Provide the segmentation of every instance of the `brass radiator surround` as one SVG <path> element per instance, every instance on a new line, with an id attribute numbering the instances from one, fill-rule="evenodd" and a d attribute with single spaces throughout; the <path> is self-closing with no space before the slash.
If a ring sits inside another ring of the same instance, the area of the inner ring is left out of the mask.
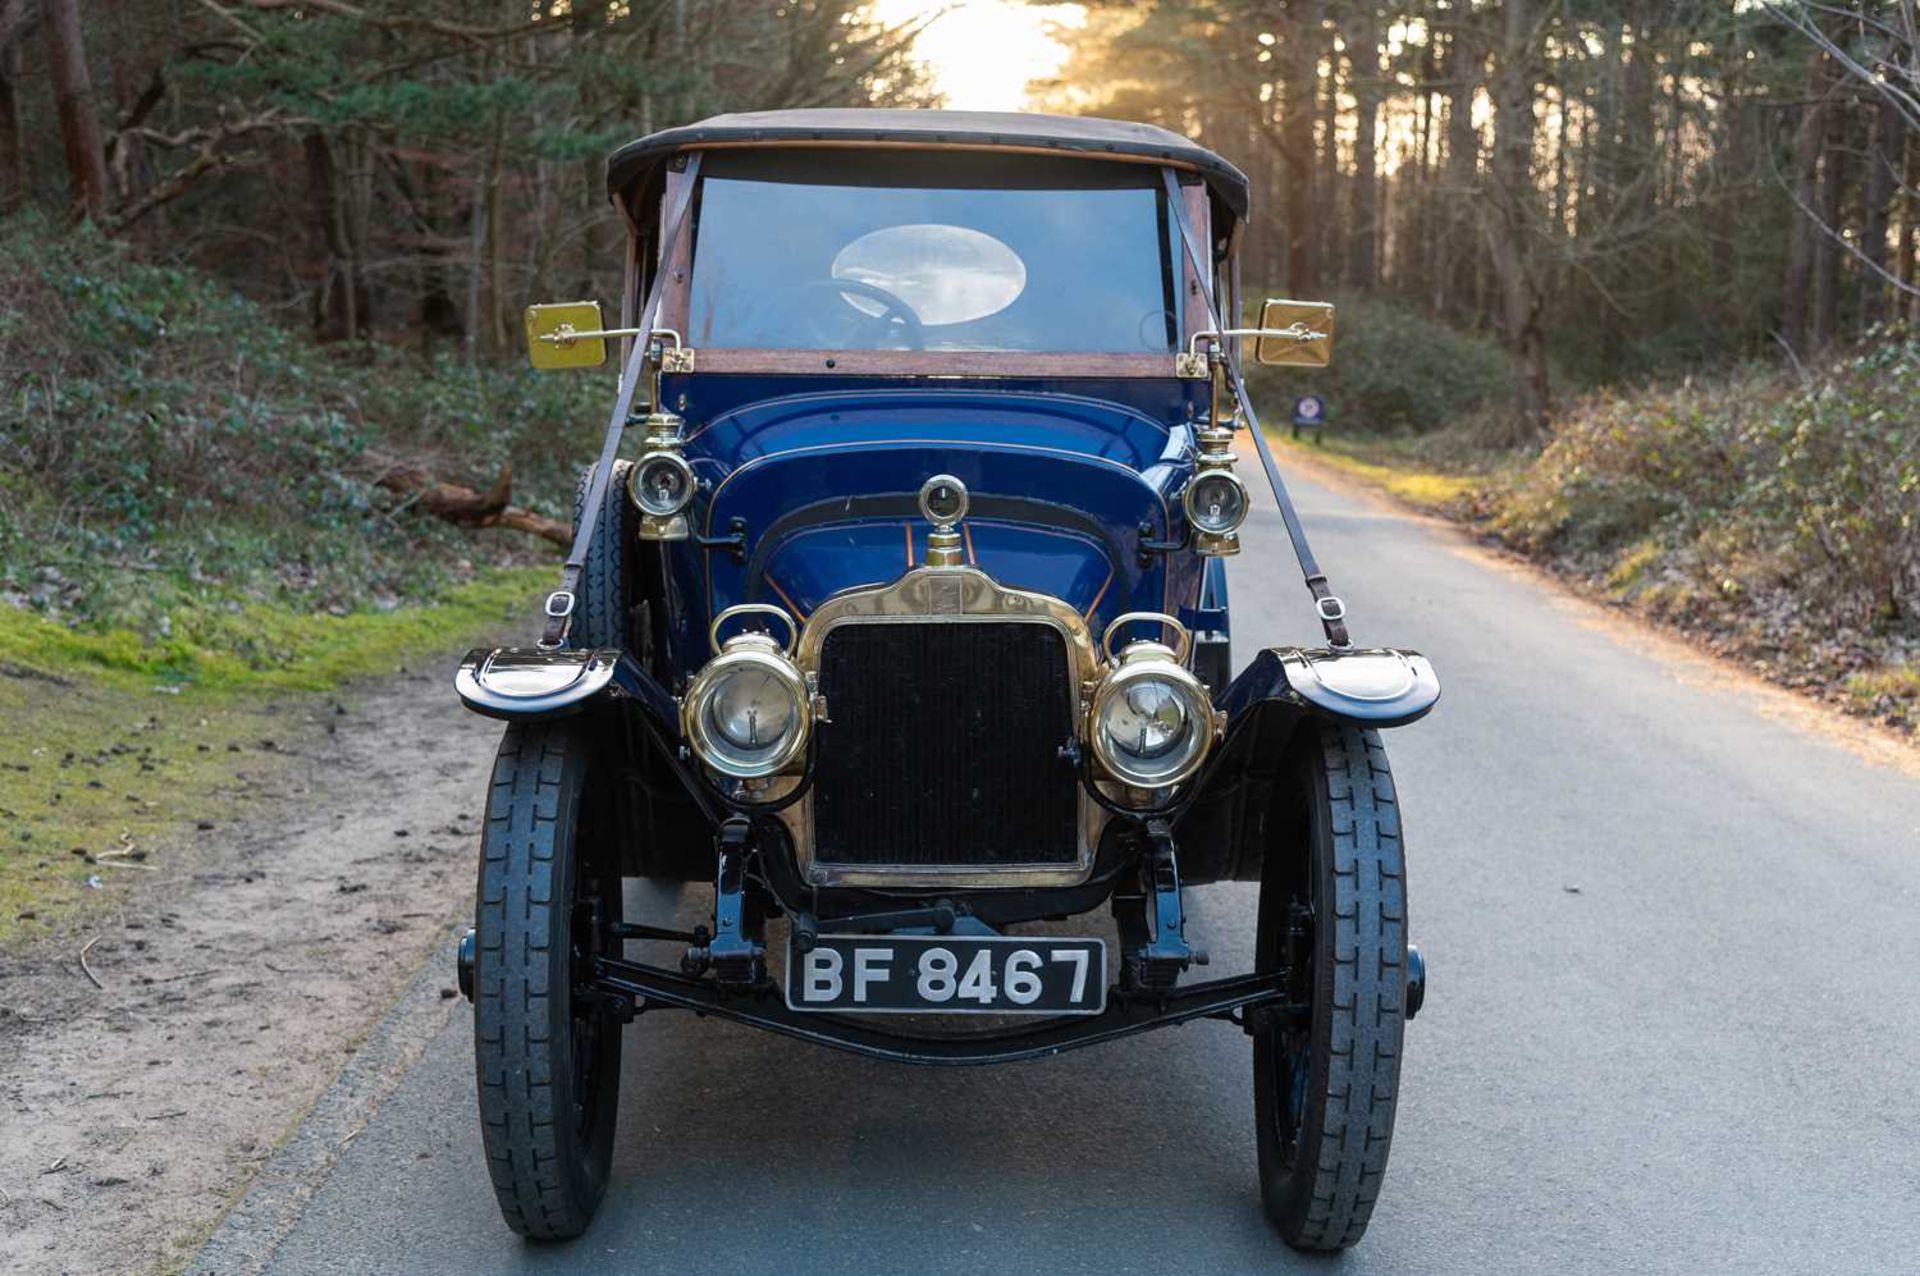
<path id="1" fill-rule="evenodd" d="M 1095 637 L 1078 611 L 1055 597 L 1004 587 L 973 567 L 919 567 L 884 586 L 846 592 L 824 602 L 803 627 L 794 657 L 809 681 L 819 678 L 827 636 L 846 625 L 1028 623 L 1049 626 L 1061 636 L 1068 663 L 1068 681 L 1075 694 L 1070 714 L 1075 742 L 1084 750 L 1088 697 L 1103 668 Z M 1078 848 L 1072 863 L 974 865 L 840 864 L 816 860 L 812 794 L 777 813 L 790 835 L 803 880 L 817 886 L 923 888 L 1078 886 L 1088 878 L 1108 813 L 1076 786 Z M 930 729 L 927 723 L 901 723 L 901 730 Z M 824 708 L 829 722 L 834 708 L 829 695 Z"/>

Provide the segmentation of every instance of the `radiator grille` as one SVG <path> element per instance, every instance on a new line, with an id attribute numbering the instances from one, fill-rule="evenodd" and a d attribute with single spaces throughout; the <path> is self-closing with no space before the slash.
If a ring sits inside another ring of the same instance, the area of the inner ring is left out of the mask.
<path id="1" fill-rule="evenodd" d="M 832 721 L 820 728 L 812 801 L 816 860 L 834 864 L 979 866 L 1072 863 L 1077 857 L 1077 783 L 1073 766 L 1059 752 L 1073 737 L 1073 694 L 1065 642 L 1055 629 L 1037 623 L 843 624 L 824 640 L 819 678 Z"/>

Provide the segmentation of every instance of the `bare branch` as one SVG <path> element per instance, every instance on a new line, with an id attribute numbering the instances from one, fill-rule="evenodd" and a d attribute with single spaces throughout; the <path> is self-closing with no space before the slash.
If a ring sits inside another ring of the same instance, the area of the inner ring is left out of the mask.
<path id="1" fill-rule="evenodd" d="M 1895 36 L 1896 44 L 1882 61 L 1911 86 L 1911 92 L 1862 64 L 1827 33 L 1819 20 L 1808 15 L 1807 10 L 1835 13 L 1852 20 L 1860 16 L 1852 10 L 1836 10 L 1812 0 L 1783 0 L 1765 7 L 1766 12 L 1802 34 L 1820 48 L 1848 73 L 1849 77 L 1891 103 L 1902 116 L 1907 129 L 1920 132 L 1920 57 L 1920 47 L 1903 36 Z"/>
<path id="2" fill-rule="evenodd" d="M 1776 161 L 1772 169 L 1776 179 L 1800 213 L 1819 231 L 1842 248 L 1854 259 L 1883 281 L 1891 285 L 1898 291 L 1909 296 L 1920 297 L 1920 288 L 1904 282 L 1865 255 L 1842 231 L 1829 224 L 1799 196 L 1798 192 L 1780 171 Z"/>
<path id="3" fill-rule="evenodd" d="M 531 32 L 552 29 L 552 21 L 532 21 L 489 27 L 473 26 L 435 18 L 376 14 L 342 0 L 234 0 L 239 4 L 256 11 L 266 12 L 292 10 L 322 13 L 389 30 L 425 32 L 476 43 L 514 38 Z"/>
<path id="4" fill-rule="evenodd" d="M 9 48 L 15 39 L 24 34 L 25 29 L 37 10 L 29 7 L 26 0 L 3 0 L 0 4 L 0 51 Z"/>

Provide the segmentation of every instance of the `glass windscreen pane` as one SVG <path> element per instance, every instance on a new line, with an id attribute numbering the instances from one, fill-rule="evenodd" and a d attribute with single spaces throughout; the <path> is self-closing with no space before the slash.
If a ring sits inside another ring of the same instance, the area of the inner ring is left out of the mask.
<path id="1" fill-rule="evenodd" d="M 1164 202 L 1153 168 L 1110 173 L 1121 166 L 1093 162 L 979 163 L 979 157 L 936 157 L 888 152 L 857 157 L 717 156 L 702 180 L 689 302 L 689 344 L 698 348 L 1166 353 L 1178 339 Z"/>

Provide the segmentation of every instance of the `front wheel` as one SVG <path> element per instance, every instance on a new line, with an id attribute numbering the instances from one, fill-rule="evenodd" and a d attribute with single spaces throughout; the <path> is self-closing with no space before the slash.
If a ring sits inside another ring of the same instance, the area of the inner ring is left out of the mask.
<path id="1" fill-rule="evenodd" d="M 479 875 L 475 963 L 475 1057 L 484 1147 L 499 1206 L 508 1225 L 521 1235 L 540 1240 L 572 1238 L 586 1229 L 606 1188 L 615 1127 L 621 1050 L 620 1026 L 591 995 L 580 995 L 597 956 L 620 951 L 612 933 L 621 916 L 621 885 L 610 819 L 610 789 L 597 762 L 597 740 L 585 718 L 509 726 L 500 747 L 492 779 Z"/>
<path id="2" fill-rule="evenodd" d="M 626 488 L 633 462 L 616 459 L 579 580 L 571 632 L 572 646 L 601 648 L 628 646 L 632 583 L 629 560 L 634 534 L 634 513 Z M 577 536 L 596 466 L 583 468 L 577 481 L 574 512 L 574 531 Z"/>
<path id="3" fill-rule="evenodd" d="M 1401 828 L 1392 777 L 1377 732 L 1323 721 L 1307 725 L 1294 741 L 1286 786 L 1272 813 L 1259 905 L 1256 962 L 1260 971 L 1286 971 L 1291 1003 L 1312 1006 L 1302 1023 L 1255 1019 L 1253 1054 L 1259 1170 L 1265 1209 L 1287 1244 L 1301 1250 L 1332 1251 L 1356 1244 L 1366 1230 L 1384 1176 L 1396 1109 L 1407 1002 L 1406 894 Z"/>

